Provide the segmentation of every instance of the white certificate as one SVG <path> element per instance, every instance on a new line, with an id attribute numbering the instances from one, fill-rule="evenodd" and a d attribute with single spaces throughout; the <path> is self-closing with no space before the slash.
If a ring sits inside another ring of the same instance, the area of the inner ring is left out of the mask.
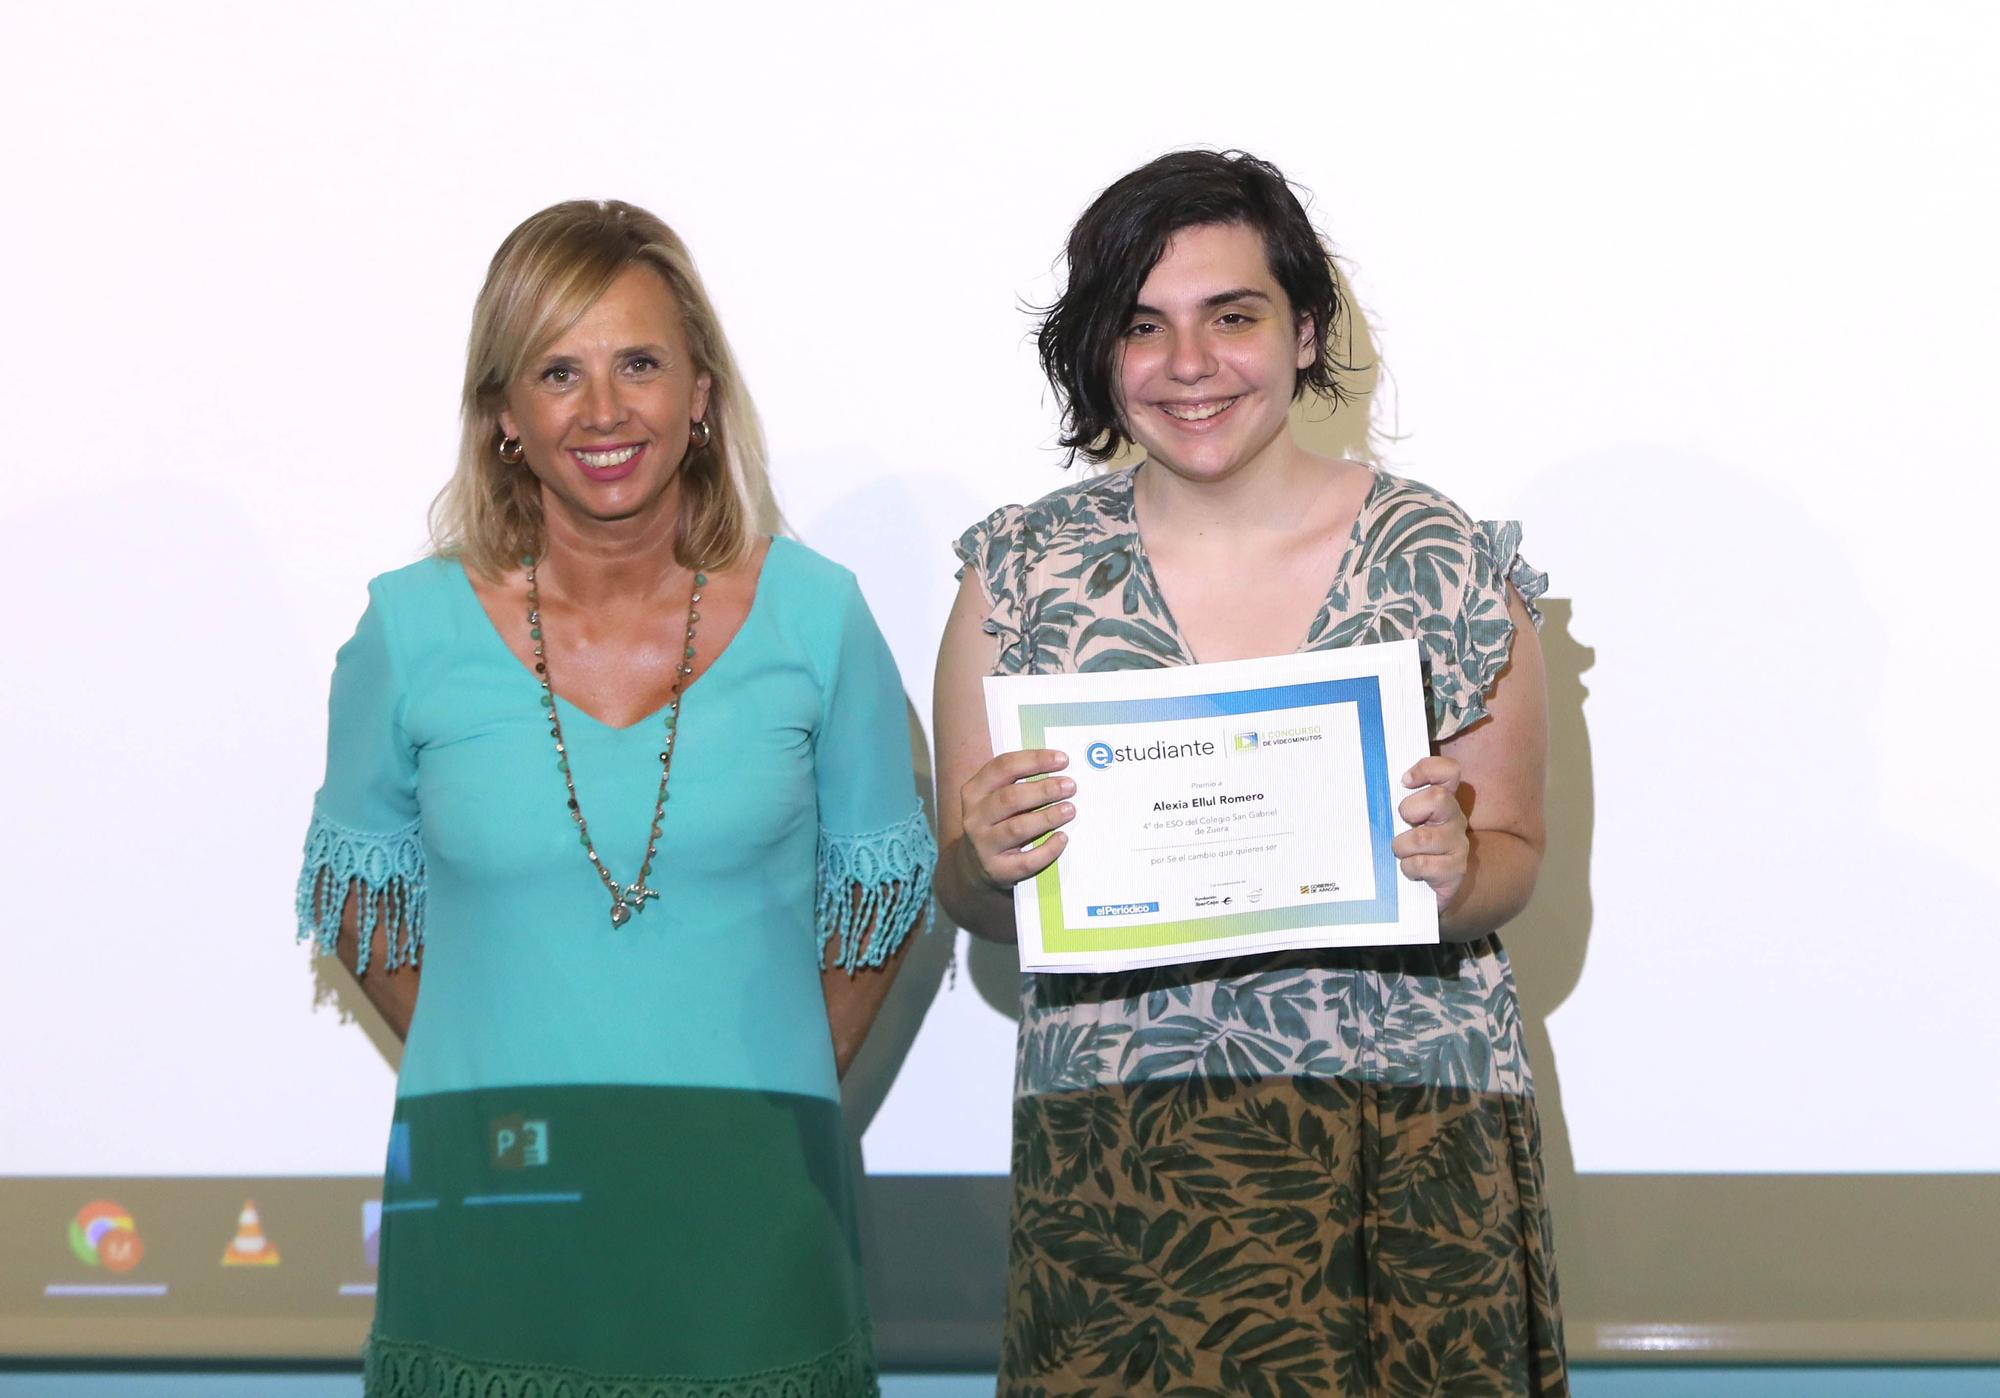
<path id="1" fill-rule="evenodd" d="M 1417 642 L 1400 641 L 1246 661 L 1097 673 L 987 678 L 983 683 L 994 752 L 1050 747 L 1068 753 L 1076 811 L 1063 854 L 1046 871 L 1014 887 L 1021 967 L 1033 971 L 1111 971 L 1290 949 L 1437 943 L 1436 897 L 1426 885 L 1403 879 L 1389 844 L 1406 825 L 1397 814 L 1401 775 L 1430 752 Z"/>

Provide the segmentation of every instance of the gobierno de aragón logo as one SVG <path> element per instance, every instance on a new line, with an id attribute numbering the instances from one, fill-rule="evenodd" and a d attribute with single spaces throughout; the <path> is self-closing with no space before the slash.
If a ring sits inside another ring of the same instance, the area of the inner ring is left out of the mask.
<path id="1" fill-rule="evenodd" d="M 1093 767 L 1101 770 L 1111 767 L 1114 763 L 1145 762 L 1213 756 L 1217 750 L 1215 742 L 1204 740 L 1177 743 L 1160 740 L 1139 748 L 1127 743 L 1116 747 L 1100 740 L 1089 743 L 1085 750 L 1086 761 Z"/>

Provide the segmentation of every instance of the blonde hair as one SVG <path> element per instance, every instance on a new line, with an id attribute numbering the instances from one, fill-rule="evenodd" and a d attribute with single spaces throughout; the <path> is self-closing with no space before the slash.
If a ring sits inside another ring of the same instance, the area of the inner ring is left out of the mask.
<path id="1" fill-rule="evenodd" d="M 680 502 L 675 555 L 684 566 L 721 570 L 747 556 L 758 533 L 778 527 L 760 420 L 685 243 L 660 218 L 620 201 L 576 200 L 555 205 L 528 218 L 508 235 L 496 253 L 475 303 L 461 403 L 462 426 L 457 467 L 429 511 L 434 550 L 494 578 L 543 548 L 544 523 L 539 484 L 526 465 L 502 461 L 499 417 L 506 389 L 529 360 L 572 326 L 627 267 L 646 264 L 661 275 L 675 299 L 695 369 L 710 376 L 707 444 L 689 449 L 680 466 Z"/>

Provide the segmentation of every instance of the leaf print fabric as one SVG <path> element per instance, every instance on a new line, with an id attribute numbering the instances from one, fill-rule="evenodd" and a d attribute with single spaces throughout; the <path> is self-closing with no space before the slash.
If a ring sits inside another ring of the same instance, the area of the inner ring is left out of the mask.
<path id="1" fill-rule="evenodd" d="M 1518 522 L 1472 522 L 1456 505 L 1427 486 L 1378 471 L 1352 529 L 1334 584 L 1298 648 L 1301 652 L 1415 637 L 1423 649 L 1434 739 L 1442 741 L 1485 715 L 1485 696 L 1506 662 L 1512 635 L 1504 584 L 1511 583 L 1539 622 L 1533 603 L 1546 591 L 1547 577 L 1520 558 Z M 965 568 L 976 572 L 991 604 L 983 627 L 1003 643 L 995 674 L 1086 672 L 1194 663 L 1176 631 L 1145 557 L 1133 511 L 1134 466 L 1059 490 L 1028 506 L 1005 506 L 965 531 L 954 547 Z"/>
<path id="2" fill-rule="evenodd" d="M 1265 1398 L 1568 1394 L 1536 1113 L 1506 954 L 1492 936 L 1438 947 L 1302 952 L 1108 975 L 1024 975 L 1015 1096 L 1009 1297 L 999 1390 L 1006 1395 L 1255 1395 Z M 1476 524 L 1430 488 L 1378 472 L 1302 650 L 1413 637 L 1422 645 L 1434 738 L 1447 738 L 1479 719 L 1512 642 L 1506 582 L 1532 605 L 1546 581 L 1519 558 L 1517 524 Z M 1153 579 L 1134 520 L 1130 469 L 1069 486 L 1025 507 L 1007 506 L 965 532 L 956 549 L 991 601 L 984 627 L 1001 641 L 996 674 L 1095 671 L 1192 663 Z"/>

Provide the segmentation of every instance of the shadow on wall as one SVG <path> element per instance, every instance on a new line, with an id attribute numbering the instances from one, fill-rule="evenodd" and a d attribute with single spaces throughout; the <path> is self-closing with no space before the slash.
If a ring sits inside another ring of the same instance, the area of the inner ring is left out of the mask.
<path id="1" fill-rule="evenodd" d="M 1352 399 L 1345 407 L 1316 394 L 1307 394 L 1294 403 L 1289 419 L 1294 437 L 1304 448 L 1324 456 L 1374 462 L 1380 455 L 1376 420 L 1370 401 L 1384 377 L 1374 332 L 1364 315 L 1348 315 L 1336 326 L 1335 351 L 1343 363 L 1354 367 L 1339 376 Z M 1355 304 L 1347 279 L 1336 263 L 1338 290 L 1347 306 Z"/>
<path id="2" fill-rule="evenodd" d="M 1533 901 L 1502 933 L 1514 968 L 1543 1135 L 1543 1161 L 1561 1256 L 1560 1216 L 1573 1192 L 1576 1173 L 1562 1101 L 1559 1072 L 1548 1029 L 1549 1015 L 1569 997 L 1580 981 L 1592 928 L 1591 859 L 1595 811 L 1593 762 L 1584 704 L 1589 692 L 1583 677 L 1595 662 L 1596 650 L 1578 642 L 1572 631 L 1572 600 L 1552 597 L 1541 600 L 1541 635 L 1547 682 L 1550 739 L 1546 804 L 1547 846 Z"/>
<path id="3" fill-rule="evenodd" d="M 335 957 L 314 954 L 311 962 L 313 978 L 312 1007 L 315 1012 L 330 1008 L 337 1013 L 340 1023 L 357 1025 L 392 1072 L 399 1072 L 403 1046 L 363 992 L 360 985 L 342 962 Z"/>

